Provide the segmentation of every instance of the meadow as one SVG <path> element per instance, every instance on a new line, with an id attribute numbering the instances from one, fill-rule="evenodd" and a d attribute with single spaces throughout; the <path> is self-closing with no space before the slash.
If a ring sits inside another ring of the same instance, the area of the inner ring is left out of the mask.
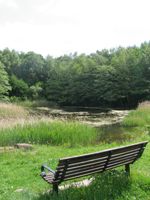
<path id="1" fill-rule="evenodd" d="M 141 158 L 131 166 L 131 174 L 129 177 L 124 171 L 124 167 L 120 167 L 100 174 L 93 175 L 93 180 L 87 187 L 83 186 L 79 188 L 75 186 L 70 186 L 68 189 L 60 190 L 58 198 L 51 190 L 52 186 L 46 183 L 40 176 L 40 167 L 44 164 L 55 170 L 59 159 L 65 157 L 83 154 L 90 153 L 143 141 L 150 141 L 149 123 L 150 117 L 150 102 L 146 102 L 142 104 L 139 104 L 138 108 L 126 117 L 122 123 L 125 126 L 134 126 L 135 128 L 130 139 L 124 141 L 121 145 L 115 142 L 110 144 L 101 141 L 101 135 L 94 129 L 92 127 L 75 122 L 71 122 L 55 121 L 45 116 L 31 116 L 23 107 L 12 104 L 8 104 L 0 103 L 0 147 L 4 147 L 3 151 L 0 148 L 0 199 L 18 199 L 24 200 L 29 199 L 33 200 L 54 199 L 103 199 L 113 199 L 117 200 L 124 199 L 150 199 L 150 156 L 150 145 L 148 144 Z M 12 146 L 16 143 L 28 143 L 34 146 L 32 150 L 15 149 L 7 150 L 6 146 Z M 132 123 L 136 117 L 139 119 L 138 123 Z M 85 178 L 74 180 L 75 181 L 79 181 L 90 177 L 83 177 Z M 60 184 L 65 185 L 74 181 L 70 181 Z M 130 132 L 125 134 L 131 134 Z"/>

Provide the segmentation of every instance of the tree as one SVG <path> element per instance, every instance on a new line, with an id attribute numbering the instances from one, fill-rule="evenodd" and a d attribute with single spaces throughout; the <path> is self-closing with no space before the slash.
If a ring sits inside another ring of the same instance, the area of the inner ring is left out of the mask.
<path id="1" fill-rule="evenodd" d="M 53 56 L 48 55 L 45 60 L 45 63 L 43 67 L 43 73 L 42 71 L 43 77 L 43 81 L 46 82 L 48 78 L 48 76 L 53 69 L 55 65 L 55 60 L 51 57 Z"/>
<path id="2" fill-rule="evenodd" d="M 1 61 L 5 66 L 6 68 L 5 69 L 9 76 L 11 76 L 13 74 L 17 76 L 19 76 L 20 68 L 21 61 L 17 52 L 15 52 L 15 50 L 10 51 L 7 47 L 2 53 Z"/>
<path id="3" fill-rule="evenodd" d="M 56 102 L 60 102 L 59 101 L 62 97 L 63 86 L 62 83 L 62 66 L 60 62 L 61 61 L 57 61 L 54 68 L 50 71 L 48 81 L 47 79 L 46 88 L 46 92 L 48 100 Z"/>
<path id="4" fill-rule="evenodd" d="M 33 100 L 36 100 L 40 98 L 42 96 L 40 96 L 43 90 L 41 86 L 43 84 L 40 82 L 36 83 L 35 85 L 31 86 L 30 85 L 29 92 L 29 98 Z"/>
<path id="5" fill-rule="evenodd" d="M 5 71 L 5 67 L 1 61 L 0 62 L 0 99 L 7 99 L 8 92 L 12 89 L 11 88 L 9 82 L 8 83 L 9 78 L 7 72 Z"/>
<path id="6" fill-rule="evenodd" d="M 27 54 L 22 57 L 24 57 L 22 61 L 21 67 L 19 68 L 21 68 L 21 72 L 20 77 L 22 79 L 30 86 L 34 85 L 38 82 L 43 81 L 44 77 L 43 76 L 43 72 L 44 60 L 42 56 L 38 54 L 36 54 L 33 52 L 28 52 Z"/>
<path id="7" fill-rule="evenodd" d="M 12 90 L 9 94 L 10 97 L 18 97 L 22 100 L 23 100 L 27 99 L 28 91 L 28 87 L 27 82 L 26 84 L 23 80 L 19 79 L 14 75 L 11 76 L 9 81 L 12 88 Z"/>
<path id="8" fill-rule="evenodd" d="M 113 66 L 102 65 L 104 66 L 99 66 L 99 67 L 96 74 L 94 83 L 93 88 L 93 96 L 95 96 L 97 104 L 98 105 L 106 105 L 110 104 L 110 105 L 118 100 L 119 96 L 119 92 L 117 87 L 116 76 L 116 71 Z"/>

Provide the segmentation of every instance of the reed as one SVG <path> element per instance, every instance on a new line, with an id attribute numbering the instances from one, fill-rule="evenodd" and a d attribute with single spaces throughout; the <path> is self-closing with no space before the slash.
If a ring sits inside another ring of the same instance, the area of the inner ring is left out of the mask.
<path id="1" fill-rule="evenodd" d="M 0 119 L 5 118 L 16 118 L 16 117 L 20 118 L 21 117 L 25 117 L 23 118 L 27 117 L 28 114 L 26 110 L 21 106 L 16 105 L 11 103 L 2 103 L 1 101 L 0 106 Z"/>
<path id="2" fill-rule="evenodd" d="M 15 126 L 11 129 L 10 128 L 6 129 L 1 129 L 0 132 L 0 146 L 13 145 L 16 143 L 26 143 L 39 144 L 56 145 L 56 146 L 60 145 L 72 147 L 76 145 L 93 145 L 97 143 L 96 138 L 97 138 L 97 134 L 96 130 L 91 127 L 87 125 L 80 124 L 75 122 L 68 122 L 39 120 L 38 122 L 32 123 L 24 123 L 24 125 L 23 126 L 19 124 Z"/>
<path id="3" fill-rule="evenodd" d="M 121 124 L 125 126 L 138 126 L 140 127 L 150 123 L 150 102 L 148 101 L 144 102 L 143 102 L 139 104 L 137 109 L 129 114 L 128 116 L 124 118 Z"/>

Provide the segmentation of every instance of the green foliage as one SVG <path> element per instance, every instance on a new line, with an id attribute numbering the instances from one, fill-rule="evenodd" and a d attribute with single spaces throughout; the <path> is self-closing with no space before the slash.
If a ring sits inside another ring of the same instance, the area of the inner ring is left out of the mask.
<path id="1" fill-rule="evenodd" d="M 3 64 L 5 65 L 6 69 L 6 71 L 8 74 L 10 76 L 14 74 L 14 75 L 19 76 L 20 72 L 20 67 L 21 61 L 17 52 L 15 52 L 15 50 L 10 51 L 7 47 L 6 49 L 3 50 L 1 59 L 0 59 Z"/>
<path id="2" fill-rule="evenodd" d="M 40 94 L 41 94 L 43 90 L 41 86 L 40 88 L 41 83 L 40 85 L 40 81 L 39 83 L 34 84 L 36 85 L 30 86 L 29 91 L 29 95 L 32 100 L 40 99 Z"/>
<path id="3" fill-rule="evenodd" d="M 5 67 L 1 62 L 0 60 L 0 99 L 4 99 L 3 100 L 7 99 L 7 96 L 6 96 L 11 89 L 10 85 L 9 85 L 7 72 L 5 71 Z"/>
<path id="4" fill-rule="evenodd" d="M 105 49 L 96 52 L 89 55 L 82 54 L 77 56 L 77 53 L 65 55 L 55 58 L 49 55 L 44 59 L 41 55 L 33 52 L 23 53 L 24 52 L 18 53 L 13 50 L 11 51 L 7 48 L 0 52 L 0 60 L 6 68 L 5 69 L 9 76 L 15 75 L 19 80 L 22 79 L 29 87 L 28 99 L 32 100 L 39 99 L 46 99 L 57 103 L 61 105 L 89 106 L 128 107 L 135 108 L 139 102 L 149 99 L 150 93 L 150 79 L 149 81 L 150 73 L 150 43 L 145 42 L 139 47 L 134 46 L 125 48 L 120 46 L 109 50 Z M 22 98 L 22 96 L 18 96 L 19 92 L 16 94 L 9 94 L 13 102 L 15 100 L 14 96 Z M 37 83 L 43 83 L 40 85 Z"/>
<path id="5" fill-rule="evenodd" d="M 12 96 L 10 98 L 10 102 L 14 103 L 18 103 L 21 102 L 21 98 L 20 97 Z"/>
<path id="6" fill-rule="evenodd" d="M 43 76 L 42 74 L 43 70 L 44 60 L 42 56 L 38 54 L 36 54 L 33 52 L 27 52 L 29 53 L 25 54 L 22 60 L 22 63 L 20 67 L 20 78 L 21 78 L 27 83 L 28 83 L 29 86 L 31 86 L 37 83 L 38 82 L 43 81 Z"/>
<path id="7" fill-rule="evenodd" d="M 19 79 L 14 75 L 11 76 L 9 81 L 12 88 L 11 92 L 9 94 L 10 97 L 12 97 L 11 100 L 14 101 L 17 96 L 19 100 L 20 97 L 20 100 L 25 100 L 27 99 L 28 91 L 28 87 L 27 82 L 26 84 L 23 80 Z"/>

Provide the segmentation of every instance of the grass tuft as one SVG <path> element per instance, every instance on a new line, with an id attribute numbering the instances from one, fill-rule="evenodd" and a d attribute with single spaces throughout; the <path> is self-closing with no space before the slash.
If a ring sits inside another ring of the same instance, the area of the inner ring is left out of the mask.
<path id="1" fill-rule="evenodd" d="M 27 117 L 28 114 L 26 110 L 21 106 L 15 105 L 16 104 L 7 103 L 9 104 L 4 103 L 0 103 L 0 119 L 5 118 L 14 118 L 19 117 L 17 118 L 22 117 Z"/>

